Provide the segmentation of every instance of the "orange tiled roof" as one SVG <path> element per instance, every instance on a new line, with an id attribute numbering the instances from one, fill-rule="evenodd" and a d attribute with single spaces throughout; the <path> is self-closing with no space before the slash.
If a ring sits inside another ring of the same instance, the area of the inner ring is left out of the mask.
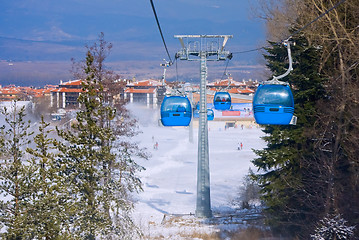
<path id="1" fill-rule="evenodd" d="M 151 94 L 155 93 L 156 89 L 155 88 L 143 89 L 135 89 L 129 88 L 125 90 L 125 93 L 151 93 Z"/>
<path id="2" fill-rule="evenodd" d="M 0 94 L 17 94 L 21 93 L 21 90 L 20 89 L 15 87 L 9 87 L 11 88 L 4 87 L 6 88 L 1 88 L 0 90 Z"/>
<path id="3" fill-rule="evenodd" d="M 71 86 L 77 85 L 81 85 L 82 81 L 83 80 L 73 80 L 71 81 L 60 84 L 60 85 L 64 86 L 62 85 L 68 86 L 73 85 Z"/>
<path id="4" fill-rule="evenodd" d="M 228 91 L 229 93 L 238 94 L 250 93 L 254 93 L 254 90 L 248 89 L 249 88 L 243 89 L 231 88 L 233 89 L 229 89 Z"/>
<path id="5" fill-rule="evenodd" d="M 232 89 L 228 89 L 227 92 L 235 94 L 239 93 L 239 89 L 233 88 Z"/>
<path id="6" fill-rule="evenodd" d="M 46 88 L 48 89 L 43 89 L 43 92 L 44 94 L 49 93 L 53 90 L 57 89 L 58 88 Z"/>
<path id="7" fill-rule="evenodd" d="M 50 93 L 52 91 L 57 89 L 55 88 L 47 88 L 43 89 L 33 89 L 34 98 L 35 97 L 43 97 L 45 95 Z"/>
<path id="8" fill-rule="evenodd" d="M 44 89 L 35 89 L 33 90 L 34 96 L 35 97 L 40 97 L 44 96 L 44 91 L 43 93 Z"/>
<path id="9" fill-rule="evenodd" d="M 240 89 L 238 90 L 242 93 L 254 93 L 255 91 L 251 89 L 247 88 L 245 89 Z"/>
<path id="10" fill-rule="evenodd" d="M 69 92 L 83 92 L 83 90 L 81 89 L 63 88 L 58 88 L 60 89 L 54 89 L 50 91 L 53 92 L 66 92 L 64 93 Z"/>

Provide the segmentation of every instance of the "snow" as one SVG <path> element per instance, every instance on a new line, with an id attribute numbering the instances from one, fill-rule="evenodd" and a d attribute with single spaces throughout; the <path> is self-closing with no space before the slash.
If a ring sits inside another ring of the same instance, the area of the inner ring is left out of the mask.
<path id="1" fill-rule="evenodd" d="M 131 105 L 128 107 L 139 121 L 139 125 L 142 132 L 136 139 L 141 147 L 146 147 L 152 156 L 149 160 L 138 160 L 138 163 L 147 169 L 139 174 L 143 185 L 144 191 L 134 197 L 137 201 L 134 213 L 134 219 L 147 237 L 164 237 L 164 239 L 187 239 L 180 236 L 185 232 L 196 231 L 210 233 L 216 230 L 213 224 L 203 224 L 206 219 L 198 219 L 194 216 L 196 205 L 197 165 L 197 148 L 198 122 L 194 122 L 193 133 L 193 144 L 189 140 L 189 127 L 161 127 L 158 123 L 159 111 Z M 253 123 L 247 123 L 242 130 L 240 125 L 236 128 L 225 128 L 225 121 L 209 121 L 209 156 L 210 168 L 211 202 L 212 210 L 215 217 L 233 211 L 232 200 L 238 197 L 238 189 L 242 184 L 243 178 L 248 172 L 249 168 L 255 169 L 251 162 L 256 157 L 252 150 L 265 148 L 265 143 L 260 137 L 265 134 Z M 225 224 L 224 228 L 234 228 L 239 227 L 238 222 L 245 226 L 244 219 L 237 220 L 237 224 Z M 239 142 L 243 142 L 243 149 L 238 151 L 237 147 Z M 182 223 L 168 225 L 169 221 Z M 158 142 L 158 149 L 154 149 L 155 142 Z"/>
<path id="2" fill-rule="evenodd" d="M 162 127 L 158 125 L 159 110 L 149 109 L 144 106 L 130 104 L 128 107 L 134 116 L 138 120 L 141 133 L 133 139 L 138 142 L 140 147 L 145 147 L 151 155 L 150 160 L 138 159 L 137 163 L 147 168 L 139 174 L 142 182 L 144 191 L 134 196 L 136 203 L 133 218 L 144 234 L 146 239 L 196 239 L 203 239 L 193 234 L 210 234 L 220 231 L 233 231 L 239 228 L 246 227 L 248 216 L 246 210 L 238 210 L 233 204 L 233 199 L 238 198 L 238 192 L 244 177 L 248 172 L 249 168 L 255 169 L 251 162 L 256 157 L 252 150 L 265 148 L 265 143 L 260 137 L 265 135 L 253 122 L 238 122 L 237 128 L 225 128 L 226 121 L 209 121 L 209 150 L 211 197 L 211 204 L 214 217 L 210 219 L 199 219 L 194 216 L 196 205 L 197 171 L 197 150 L 198 120 L 194 120 L 193 135 L 193 144 L 189 140 L 189 127 Z M 243 142 L 243 149 L 238 151 L 238 145 Z M 158 149 L 153 149 L 156 142 L 158 143 Z M 255 212 L 251 211 L 251 216 L 256 216 Z M 241 124 L 245 125 L 242 130 Z"/>
<path id="3" fill-rule="evenodd" d="M 346 239 L 350 239 L 351 237 L 354 233 L 355 226 L 347 226 L 347 222 L 340 214 L 334 215 L 326 214 L 328 215 L 321 220 L 320 219 L 320 223 L 316 230 L 315 234 L 310 236 L 314 240 L 323 240 L 327 239 L 330 240 L 339 239 L 337 240 Z"/>

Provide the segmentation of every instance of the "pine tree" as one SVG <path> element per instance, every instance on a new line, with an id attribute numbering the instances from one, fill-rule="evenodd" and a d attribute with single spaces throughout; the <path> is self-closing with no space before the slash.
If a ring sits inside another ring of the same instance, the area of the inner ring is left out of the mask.
<path id="1" fill-rule="evenodd" d="M 102 161 L 109 152 L 100 148 L 104 141 L 110 141 L 112 137 L 110 130 L 102 127 L 97 124 L 100 118 L 100 111 L 103 110 L 98 94 L 101 87 L 94 78 L 92 66 L 93 60 L 92 56 L 88 51 L 87 60 L 87 70 L 88 76 L 83 85 L 83 91 L 78 100 L 80 104 L 85 108 L 77 113 L 77 124 L 72 126 L 72 131 L 59 131 L 59 135 L 68 142 L 68 146 L 62 145 L 61 149 L 64 154 L 63 163 L 66 167 L 64 174 L 71 180 L 71 194 L 73 206 L 71 214 L 74 222 L 73 231 L 75 231 L 76 235 L 85 239 L 94 239 L 111 224 L 110 217 L 103 210 L 106 206 L 107 202 L 103 202 L 101 198 L 102 194 L 106 189 L 102 186 L 101 181 L 104 177 L 104 173 L 102 167 Z"/>
<path id="2" fill-rule="evenodd" d="M 136 175 L 142 168 L 132 159 L 135 155 L 146 157 L 136 144 L 131 144 L 128 138 L 134 134 L 132 130 L 128 128 L 126 114 L 117 115 L 117 110 L 106 97 L 106 90 L 102 84 L 103 78 L 99 79 L 100 71 L 98 61 L 104 61 L 103 55 L 99 58 L 96 51 L 92 52 L 88 49 L 86 60 L 83 70 L 83 90 L 78 100 L 82 107 L 76 117 L 77 123 L 73 124 L 71 131 L 58 131 L 59 136 L 66 141 L 59 147 L 63 153 L 61 165 L 65 166 L 63 172 L 70 181 L 72 208 L 68 210 L 73 221 L 72 228 L 73 233 L 80 238 L 89 239 L 101 238 L 108 239 L 131 239 L 139 232 L 133 223 L 130 214 L 133 207 L 133 203 L 130 197 L 132 191 L 141 191 L 141 183 Z"/>
<path id="3" fill-rule="evenodd" d="M 312 69 L 314 74 L 323 80 L 317 82 L 319 88 L 314 87 L 309 89 L 320 89 L 317 96 L 304 104 L 303 110 L 296 108 L 296 114 L 304 113 L 310 116 L 304 129 L 300 129 L 295 142 L 300 143 L 298 136 L 302 136 L 303 142 L 297 145 L 298 155 L 292 158 L 296 159 L 297 169 L 292 168 L 293 172 L 297 173 L 292 182 L 287 179 L 288 173 L 284 170 L 280 175 L 278 169 L 286 170 L 283 166 L 284 160 L 277 167 L 274 163 L 282 153 L 287 152 L 282 147 L 283 131 L 277 128 L 269 129 L 268 144 L 268 150 L 258 152 L 260 158 L 258 163 L 261 169 L 269 170 L 267 176 L 263 176 L 264 191 L 268 200 L 269 208 L 277 218 L 275 222 L 284 228 L 291 222 L 296 232 L 301 232 L 302 239 L 308 239 L 314 228 L 317 221 L 332 212 L 341 213 L 351 225 L 356 225 L 359 221 L 358 207 L 359 193 L 357 186 L 358 181 L 359 157 L 359 143 L 358 139 L 359 127 L 359 104 L 358 97 L 359 87 L 358 74 L 359 70 L 358 57 L 359 53 L 357 27 L 359 23 L 358 11 L 359 7 L 357 0 L 342 1 L 333 8 L 333 1 L 321 0 L 282 0 L 274 11 L 268 13 L 272 22 L 282 16 L 293 21 L 287 21 L 287 26 L 296 26 L 315 50 L 316 54 L 315 58 L 302 58 L 298 60 L 301 72 L 308 76 L 307 70 Z M 304 85 L 298 82 L 293 82 L 293 86 L 297 92 L 295 98 L 306 96 L 308 92 L 303 89 Z M 273 181 L 269 175 L 273 175 L 278 179 L 285 180 L 282 184 L 277 180 L 278 186 L 274 186 Z M 277 69 L 279 65 L 271 62 L 271 70 Z M 270 143 L 276 139 L 280 144 L 276 146 Z M 288 186 L 289 192 L 284 192 L 282 186 Z M 279 197 L 274 197 L 279 192 L 286 194 Z M 319 16 L 310 26 L 306 24 Z M 275 60 L 279 55 L 275 53 L 271 58 Z M 302 68 L 304 62 L 307 69 Z M 355 238 L 359 233 L 357 228 Z M 264 161 L 270 162 L 268 166 Z M 299 126 L 290 128 L 293 130 Z"/>
<path id="4" fill-rule="evenodd" d="M 30 142 L 30 137 L 32 133 L 30 130 L 30 121 L 25 121 L 25 105 L 19 109 L 17 101 L 14 101 L 9 109 L 5 107 L 1 109 L 1 113 L 5 118 L 5 124 L 2 128 L 1 137 L 2 141 L 0 172 L 0 194 L 5 197 L 0 202 L 0 221 L 6 228 L 6 232 L 1 235 L 7 239 L 31 239 L 32 234 L 27 227 L 31 216 L 27 211 L 32 207 L 29 201 L 31 193 L 29 178 L 29 173 L 30 171 L 28 162 L 25 156 L 25 148 Z"/>
<path id="5" fill-rule="evenodd" d="M 31 203 L 31 207 L 28 211 L 28 213 L 31 217 L 27 226 L 29 230 L 31 229 L 33 238 L 38 239 L 58 239 L 71 239 L 66 230 L 68 224 L 66 212 L 66 193 L 68 191 L 65 178 L 59 174 L 61 172 L 60 165 L 57 164 L 58 153 L 56 141 L 48 136 L 55 130 L 49 127 L 50 124 L 45 122 L 43 117 L 41 117 L 41 122 L 39 122 L 38 132 L 33 140 L 37 147 L 31 148 L 27 148 L 27 152 L 32 155 L 31 161 L 29 162 L 30 174 L 29 178 L 31 194 L 29 200 Z"/>
<path id="6" fill-rule="evenodd" d="M 324 94 L 323 88 L 321 84 L 323 80 L 319 75 L 317 70 L 319 66 L 318 55 L 318 49 L 309 46 L 307 41 L 302 37 L 293 39 L 297 44 L 292 47 L 293 59 L 293 71 L 283 80 L 289 82 L 292 88 L 295 100 L 295 114 L 298 118 L 297 126 L 266 126 L 264 130 L 266 136 L 262 138 L 267 142 L 267 147 L 262 150 L 256 150 L 255 153 L 260 157 L 253 161 L 254 165 L 260 170 L 264 170 L 264 174 L 257 174 L 256 178 L 260 183 L 262 187 L 262 197 L 267 208 L 266 211 L 269 215 L 269 222 L 274 229 L 292 233 L 300 233 L 308 222 L 315 221 L 312 217 L 312 206 L 306 205 L 307 192 L 303 185 L 306 180 L 306 172 L 310 167 L 303 164 L 304 162 L 308 162 L 312 159 L 311 152 L 313 148 L 313 144 L 307 136 L 311 136 L 310 129 L 314 123 L 316 110 L 315 105 L 316 101 L 322 98 Z M 283 73 L 287 67 L 286 61 L 287 57 L 286 49 L 276 44 L 272 43 L 273 48 L 267 49 L 269 55 L 265 56 L 268 61 L 268 66 L 272 71 L 276 75 Z"/>

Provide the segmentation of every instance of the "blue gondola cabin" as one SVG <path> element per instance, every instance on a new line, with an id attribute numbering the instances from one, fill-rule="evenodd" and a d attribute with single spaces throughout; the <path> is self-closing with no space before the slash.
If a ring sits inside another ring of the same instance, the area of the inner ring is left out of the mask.
<path id="1" fill-rule="evenodd" d="M 259 85 L 259 86 L 254 96 L 253 101 L 253 107 L 254 115 L 255 119 L 258 124 L 267 125 L 286 125 L 290 124 L 292 118 L 294 113 L 294 100 L 293 95 L 288 85 L 269 84 Z"/>
<path id="2" fill-rule="evenodd" d="M 230 109 L 231 105 L 231 97 L 229 93 L 227 92 L 217 92 L 214 96 L 213 102 L 215 110 L 226 110 Z"/>
<path id="3" fill-rule="evenodd" d="M 207 109 L 207 120 L 210 121 L 214 120 L 214 111 L 211 109 Z"/>
<path id="4" fill-rule="evenodd" d="M 192 115 L 192 108 L 190 102 L 187 97 L 177 96 L 173 96 L 169 97 L 165 97 L 161 105 L 161 121 L 164 126 L 188 126 L 190 123 Z"/>

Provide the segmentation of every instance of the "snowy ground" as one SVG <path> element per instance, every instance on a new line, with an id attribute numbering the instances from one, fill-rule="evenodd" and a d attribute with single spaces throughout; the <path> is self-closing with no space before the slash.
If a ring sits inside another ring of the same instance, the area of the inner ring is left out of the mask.
<path id="1" fill-rule="evenodd" d="M 140 160 L 139 164 L 147 168 L 140 175 L 145 191 L 135 196 L 137 202 L 134 217 L 147 238 L 156 239 L 190 239 L 182 236 L 184 232 L 195 231 L 209 233 L 218 230 L 220 223 L 209 224 L 202 219 L 198 219 L 194 216 L 196 205 L 197 147 L 198 127 L 193 128 L 193 144 L 189 140 L 189 129 L 182 127 L 158 127 L 158 111 L 130 106 L 139 122 L 142 133 L 136 138 L 140 146 L 148 149 L 152 156 L 149 160 Z M 232 200 L 238 196 L 238 189 L 242 184 L 243 178 L 248 172 L 249 168 L 255 169 L 250 161 L 256 156 L 251 149 L 262 149 L 266 143 L 260 138 L 264 134 L 256 125 L 225 129 L 225 121 L 211 121 L 209 125 L 209 151 L 211 194 L 211 207 L 216 220 L 222 215 L 233 210 Z M 227 228 L 237 228 L 247 223 L 242 219 L 237 219 L 232 225 L 226 224 Z M 243 142 L 243 149 L 238 151 L 237 147 L 239 142 Z M 154 149 L 155 142 L 158 142 L 158 150 Z M 167 222 L 182 222 L 168 225 Z"/>
<path id="2" fill-rule="evenodd" d="M 193 136 L 193 143 L 189 141 L 189 128 L 181 127 L 160 127 L 158 123 L 159 111 L 139 106 L 129 105 L 130 110 L 138 120 L 141 132 L 135 139 L 141 147 L 145 147 L 152 156 L 149 160 L 139 159 L 138 163 L 147 169 L 139 174 L 143 183 L 144 191 L 134 197 L 137 201 L 134 213 L 134 219 L 145 235 L 145 239 L 169 239 L 173 240 L 194 239 L 203 239 L 202 236 L 218 232 L 232 231 L 239 228 L 246 227 L 249 216 L 254 216 L 253 211 L 248 214 L 244 210 L 239 210 L 232 204 L 232 200 L 238 197 L 238 190 L 243 182 L 243 178 L 248 172 L 249 168 L 255 169 L 251 162 L 255 155 L 251 149 L 262 149 L 266 144 L 260 137 L 265 134 L 255 125 L 247 123 L 242 130 L 241 126 L 225 129 L 225 121 L 209 121 L 209 150 L 211 197 L 211 204 L 214 217 L 210 219 L 199 219 L 194 216 L 196 205 L 197 161 L 197 148 L 198 122 L 194 121 Z M 240 142 L 244 143 L 242 151 L 237 149 Z M 153 149 L 156 142 L 158 143 L 158 149 Z"/>

